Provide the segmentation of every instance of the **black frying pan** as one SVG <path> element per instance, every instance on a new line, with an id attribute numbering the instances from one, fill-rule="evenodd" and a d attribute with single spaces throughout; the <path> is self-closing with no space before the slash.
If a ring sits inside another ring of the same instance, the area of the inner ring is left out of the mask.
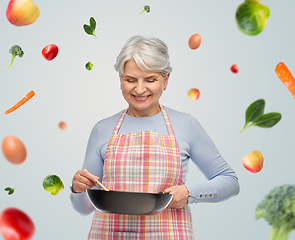
<path id="1" fill-rule="evenodd" d="M 115 191 L 107 191 L 95 189 L 87 189 L 86 191 L 89 199 L 93 206 L 98 210 L 102 212 L 119 214 L 134 215 L 154 215 L 159 213 L 163 211 L 169 204 L 173 198 L 173 194 L 159 193 L 145 193 L 137 192 Z"/>

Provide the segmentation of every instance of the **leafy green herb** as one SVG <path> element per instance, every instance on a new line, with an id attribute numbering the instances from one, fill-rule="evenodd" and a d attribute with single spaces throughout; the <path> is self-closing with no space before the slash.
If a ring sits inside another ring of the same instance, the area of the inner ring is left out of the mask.
<path id="1" fill-rule="evenodd" d="M 246 124 L 247 126 L 249 122 L 251 122 L 255 121 L 255 119 L 263 115 L 265 104 L 265 103 L 264 99 L 258 99 L 258 100 L 254 102 L 250 105 L 246 111 L 245 118 L 245 123 L 244 127 L 246 127 Z"/>
<path id="2" fill-rule="evenodd" d="M 269 128 L 273 126 L 279 122 L 281 118 L 281 114 L 276 112 L 272 112 L 263 115 L 258 118 L 250 125 L 255 126 L 256 126 L 264 128 Z"/>
<path id="3" fill-rule="evenodd" d="M 242 132 L 246 129 L 252 126 L 256 126 L 264 128 L 269 128 L 273 126 L 279 122 L 281 118 L 281 114 L 276 112 L 266 113 L 268 114 L 263 114 L 265 105 L 265 103 L 264 99 L 258 99 L 258 100 L 254 102 L 247 108 L 245 116 L 245 124 L 243 128 L 240 132 Z"/>
<path id="4" fill-rule="evenodd" d="M 86 69 L 90 71 L 92 69 L 93 65 L 91 62 L 87 62 L 89 63 L 86 63 L 85 68 L 86 66 Z"/>
<path id="5" fill-rule="evenodd" d="M 96 22 L 94 18 L 92 17 L 90 17 L 90 21 L 89 19 L 90 25 L 85 24 L 83 25 L 84 29 L 84 30 L 88 35 L 92 35 L 96 37 L 97 39 L 97 36 L 95 34 Z"/>
<path id="6" fill-rule="evenodd" d="M 90 26 L 85 24 L 84 23 L 84 28 L 85 32 L 89 35 L 93 35 L 93 32 Z"/>
<path id="7" fill-rule="evenodd" d="M 94 18 L 92 16 L 90 19 L 90 26 L 93 32 L 95 31 L 96 26 L 96 22 Z"/>
<path id="8" fill-rule="evenodd" d="M 8 191 L 8 195 L 10 195 L 14 193 L 15 188 L 11 189 L 13 188 L 7 187 L 3 190 Z"/>
<path id="9" fill-rule="evenodd" d="M 139 14 L 143 13 L 145 10 L 148 14 L 150 11 L 150 7 L 147 5 L 145 5 L 143 10 L 142 11 L 137 14 Z"/>

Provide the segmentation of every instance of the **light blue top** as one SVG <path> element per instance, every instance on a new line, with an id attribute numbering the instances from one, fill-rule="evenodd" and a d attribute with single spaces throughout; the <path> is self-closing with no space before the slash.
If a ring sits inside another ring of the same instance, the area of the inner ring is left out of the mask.
<path id="1" fill-rule="evenodd" d="M 210 138 L 196 119 L 190 115 L 173 110 L 167 107 L 165 107 L 173 129 L 179 148 L 182 161 L 183 175 L 183 179 L 185 183 L 188 170 L 188 164 L 190 159 L 198 167 L 208 180 L 206 183 L 191 183 L 185 184 L 189 191 L 189 204 L 200 202 L 217 202 L 225 200 L 238 194 L 239 190 L 239 186 L 238 179 L 232 169 L 222 157 Z M 107 147 L 119 118 L 123 110 L 118 113 L 108 118 L 102 120 L 95 124 L 92 130 L 87 146 L 85 158 L 82 169 L 86 169 L 93 174 L 99 177 L 102 182 L 103 174 L 103 168 Z M 156 132 L 161 135 L 168 135 L 167 128 L 161 111 L 160 113 L 149 117 L 133 117 L 126 114 L 118 133 L 119 134 L 125 134 L 134 133 L 142 131 L 151 131 Z M 71 200 L 73 208 L 82 215 L 87 215 L 95 210 L 85 193 L 71 193 Z M 98 185 L 93 188 L 100 188 Z"/>

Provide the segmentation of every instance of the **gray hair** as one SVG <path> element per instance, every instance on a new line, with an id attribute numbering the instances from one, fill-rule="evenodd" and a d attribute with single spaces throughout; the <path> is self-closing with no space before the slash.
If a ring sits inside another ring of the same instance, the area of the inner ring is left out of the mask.
<path id="1" fill-rule="evenodd" d="M 167 45 L 159 39 L 155 38 L 148 38 L 141 36 L 137 35 L 130 38 L 122 49 L 120 53 L 117 58 L 117 60 L 114 66 L 116 71 L 118 72 L 120 77 L 124 76 L 124 66 L 127 60 L 134 60 L 140 69 L 144 71 L 151 72 L 157 72 L 161 73 L 164 78 L 172 71 L 169 58 Z"/>

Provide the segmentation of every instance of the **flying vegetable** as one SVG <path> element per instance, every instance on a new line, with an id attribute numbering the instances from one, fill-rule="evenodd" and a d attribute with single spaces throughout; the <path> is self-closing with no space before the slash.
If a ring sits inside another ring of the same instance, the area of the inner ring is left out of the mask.
<path id="1" fill-rule="evenodd" d="M 43 182 L 43 187 L 45 190 L 53 195 L 57 195 L 58 192 L 64 189 L 64 186 L 62 181 L 59 176 L 55 175 L 49 175 L 47 176 L 46 176 Z"/>
<path id="2" fill-rule="evenodd" d="M 59 51 L 59 49 L 57 45 L 53 44 L 50 44 L 46 46 L 42 49 L 42 55 L 46 60 L 50 61 L 54 59 L 57 55 Z"/>
<path id="3" fill-rule="evenodd" d="M 33 238 L 35 233 L 35 226 L 33 221 L 32 220 L 26 213 L 19 209 L 10 207 L 3 210 L 0 215 L 0 230 L 4 239 L 7 240 L 29 240 Z"/>
<path id="4" fill-rule="evenodd" d="M 8 195 L 10 195 L 14 193 L 15 188 L 6 187 L 4 190 L 8 192 Z"/>
<path id="5" fill-rule="evenodd" d="M 20 58 L 23 57 L 24 53 L 22 49 L 19 45 L 14 45 L 10 48 L 9 52 L 10 54 L 11 52 L 12 56 L 11 60 L 9 64 L 5 69 L 6 70 L 8 70 L 11 66 L 16 56 L 19 56 Z"/>
<path id="6" fill-rule="evenodd" d="M 281 114 L 277 112 L 272 112 L 265 114 L 263 114 L 265 106 L 265 100 L 263 99 L 258 99 L 249 106 L 246 111 L 245 116 L 245 123 L 243 129 L 239 132 L 243 132 L 246 129 L 252 126 L 257 126 L 263 128 L 268 128 L 272 127 L 278 123 L 281 119 Z"/>
<path id="7" fill-rule="evenodd" d="M 91 62 L 87 62 L 85 66 L 86 69 L 90 71 L 92 69 L 93 65 Z"/>
<path id="8" fill-rule="evenodd" d="M 261 203 L 259 203 L 256 209 L 256 219 L 263 218 L 268 222 L 272 229 L 270 235 L 269 240 L 287 240 L 289 235 L 295 228 L 295 185 L 290 185 L 286 184 L 273 189 L 265 196 Z"/>
<path id="9" fill-rule="evenodd" d="M 259 0 L 247 0 L 245 1 L 239 5 L 236 11 L 235 17 L 237 25 L 239 30 L 248 35 L 256 35 L 263 31 L 267 24 L 268 19 L 270 15 L 270 9 Z"/>
<path id="10" fill-rule="evenodd" d="M 142 11 L 137 14 L 139 14 L 143 13 L 145 10 L 148 14 L 150 11 L 150 7 L 147 5 L 145 5 L 143 10 Z"/>
<path id="11" fill-rule="evenodd" d="M 84 30 L 88 35 L 92 35 L 96 37 L 97 39 L 97 36 L 95 34 L 96 22 L 94 18 L 92 17 L 90 17 L 90 21 L 89 19 L 90 25 L 84 24 L 83 26 Z"/>

